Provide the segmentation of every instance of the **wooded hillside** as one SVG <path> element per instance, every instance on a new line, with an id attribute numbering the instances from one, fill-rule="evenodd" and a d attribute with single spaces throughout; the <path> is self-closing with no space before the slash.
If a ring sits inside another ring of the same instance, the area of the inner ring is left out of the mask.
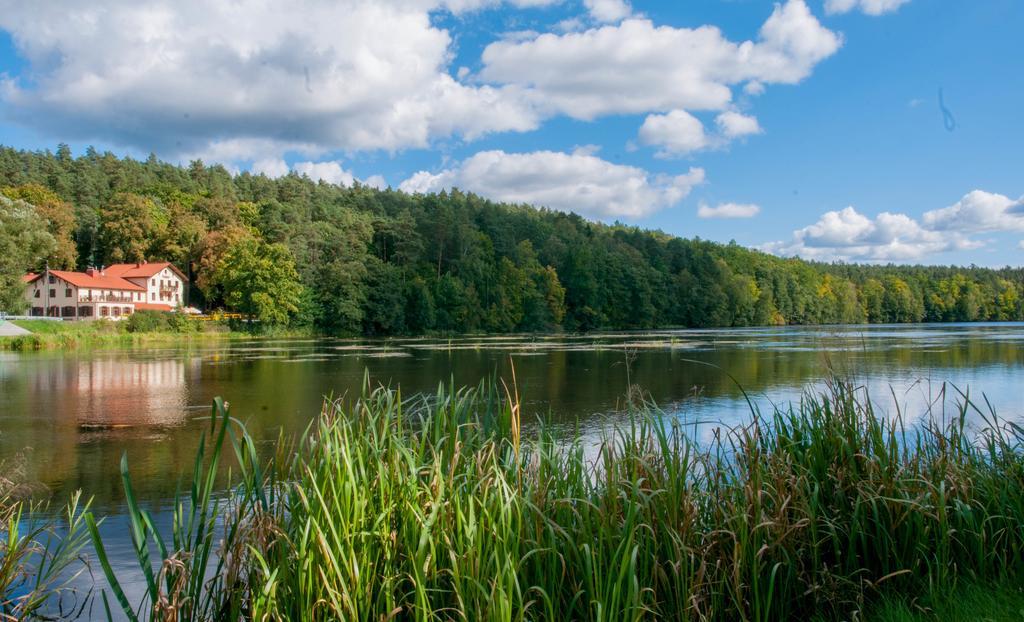
<path id="1" fill-rule="evenodd" d="M 192 305 L 210 308 L 226 307 L 253 314 L 266 322 L 313 325 L 325 331 L 374 335 L 481 331 L 494 332 L 837 323 L 1000 320 L 1024 320 L 1024 269 L 835 265 L 780 258 L 734 245 L 682 238 L 629 226 L 594 223 L 575 215 L 527 206 L 499 204 L 460 191 L 422 196 L 361 186 L 345 188 L 291 175 L 275 179 L 244 173 L 233 176 L 225 168 L 196 161 L 184 168 L 151 158 L 143 162 L 91 150 L 76 159 L 64 144 L 54 153 L 0 148 L 0 193 L 13 200 L 8 205 L 32 205 L 55 240 L 48 257 L 32 257 L 30 268 L 83 269 L 89 265 L 164 259 L 189 272 Z"/>

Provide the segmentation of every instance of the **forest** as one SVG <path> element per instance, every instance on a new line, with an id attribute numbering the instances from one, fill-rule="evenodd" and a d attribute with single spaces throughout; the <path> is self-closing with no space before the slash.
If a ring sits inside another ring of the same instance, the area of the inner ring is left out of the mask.
<path id="1" fill-rule="evenodd" d="M 343 187 L 292 174 L 275 179 L 193 161 L 186 168 L 150 157 L 144 162 L 90 149 L 77 158 L 64 144 L 55 151 L 35 152 L 0 147 L 0 309 L 20 305 L 20 277 L 26 270 L 73 269 L 147 260 L 170 260 L 189 274 L 191 306 L 239 311 L 267 325 L 308 326 L 330 334 L 401 335 L 436 333 L 571 331 L 806 324 L 1024 320 L 1024 268 L 1001 268 L 830 264 L 778 257 L 736 245 L 683 238 L 626 225 L 591 222 L 577 215 L 525 205 L 500 204 L 460 190 L 424 195 L 358 185 Z"/>

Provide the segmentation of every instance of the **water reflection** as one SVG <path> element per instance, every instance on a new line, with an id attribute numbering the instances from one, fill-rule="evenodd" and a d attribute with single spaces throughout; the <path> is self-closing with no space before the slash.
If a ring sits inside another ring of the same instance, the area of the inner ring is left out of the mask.
<path id="1" fill-rule="evenodd" d="M 324 395 L 357 395 L 367 372 L 373 381 L 401 388 L 405 394 L 437 390 L 438 383 L 473 384 L 491 375 L 508 376 L 513 363 L 524 400 L 525 422 L 545 418 L 564 431 L 595 438 L 622 418 L 617 410 L 630 382 L 638 384 L 669 413 L 687 423 L 708 422 L 741 423 L 751 416 L 743 391 L 763 410 L 798 398 L 808 386 L 819 386 L 834 371 L 863 385 L 883 408 L 923 416 L 946 381 L 988 396 L 1004 418 L 1024 418 L 1024 325 L 1020 324 L 665 331 L 634 334 L 383 340 L 267 340 L 114 352 L 7 354 L 0 357 L 0 459 L 30 446 L 30 472 L 61 498 L 79 487 L 96 496 L 98 506 L 117 504 L 121 497 L 117 464 L 127 451 L 139 494 L 156 504 L 166 503 L 191 465 L 200 431 L 213 396 L 224 395 L 255 437 L 269 443 L 282 431 L 299 433 L 318 412 Z M 931 414 L 943 417 L 941 404 Z"/>
<path id="2" fill-rule="evenodd" d="M 132 361 L 110 359 L 79 363 L 73 388 L 79 401 L 78 419 L 79 427 L 87 429 L 128 427 L 148 425 L 170 426 L 180 424 L 185 416 L 185 364 L 180 360 Z"/>

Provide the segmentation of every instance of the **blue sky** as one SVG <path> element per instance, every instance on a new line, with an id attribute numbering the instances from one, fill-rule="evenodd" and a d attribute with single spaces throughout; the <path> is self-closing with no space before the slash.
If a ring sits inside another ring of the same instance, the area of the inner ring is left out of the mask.
<path id="1" fill-rule="evenodd" d="M 425 192 L 456 186 L 500 200 L 531 202 L 607 221 L 619 220 L 684 236 L 736 242 L 782 254 L 829 260 L 995 265 L 1024 264 L 1024 58 L 1019 45 L 1024 5 L 1016 0 L 957 1 L 949 0 L 688 0 L 680 3 L 607 0 L 382 0 L 298 1 L 285 8 L 254 0 L 232 2 L 99 0 L 84 8 L 71 0 L 35 4 L 0 0 L 0 144 L 42 150 L 67 141 L 77 153 L 89 145 L 142 158 L 151 152 L 176 163 L 197 157 L 275 176 L 294 170 L 337 183 L 363 182 Z"/>

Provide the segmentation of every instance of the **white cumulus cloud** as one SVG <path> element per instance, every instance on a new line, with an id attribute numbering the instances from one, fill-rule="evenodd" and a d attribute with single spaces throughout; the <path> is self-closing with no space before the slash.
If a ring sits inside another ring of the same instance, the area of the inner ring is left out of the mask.
<path id="1" fill-rule="evenodd" d="M 166 154 L 218 154 L 241 142 L 264 147 L 257 157 L 280 157 L 285 151 L 299 149 L 311 155 L 332 150 L 397 149 L 428 146 L 432 140 L 454 135 L 471 139 L 490 132 L 533 130 L 540 121 L 530 105 L 517 96 L 516 88 L 467 84 L 451 76 L 452 36 L 431 22 L 430 12 L 444 6 L 428 0 L 361 0 L 273 2 L 246 0 L 208 2 L 201 0 L 131 2 L 120 0 L 23 2 L 0 0 L 0 28 L 10 33 L 20 55 L 31 65 L 30 79 L 7 79 L 0 90 L 0 106 L 11 119 L 68 139 L 97 139 Z M 493 2 L 469 0 L 448 3 L 453 10 L 470 10 Z"/>
<path id="2" fill-rule="evenodd" d="M 687 173 L 675 176 L 655 175 L 636 167 L 610 163 L 585 150 L 569 153 L 546 151 L 513 154 L 495 150 L 479 152 L 452 168 L 436 173 L 421 171 L 401 183 L 400 189 L 410 192 L 431 192 L 456 187 L 499 201 L 532 204 L 558 210 L 605 218 L 640 217 L 674 205 L 687 196 L 693 187 L 704 182 L 704 170 L 692 167 Z"/>
<path id="3" fill-rule="evenodd" d="M 760 207 L 755 204 L 744 204 L 727 202 L 712 206 L 702 203 L 698 206 L 698 217 L 705 219 L 738 219 L 751 218 L 760 213 Z"/>
<path id="4" fill-rule="evenodd" d="M 760 29 L 757 39 L 739 42 L 729 41 L 718 28 L 708 25 L 695 28 L 658 27 L 648 19 L 631 18 L 614 25 L 561 34 L 547 33 L 524 41 L 498 41 L 487 46 L 482 55 L 481 79 L 510 88 L 516 87 L 545 114 L 562 114 L 588 121 L 603 115 L 660 112 L 675 110 L 726 110 L 732 98 L 732 85 L 741 84 L 797 83 L 807 77 L 818 63 L 835 53 L 842 44 L 841 36 L 820 25 L 803 0 L 791 0 L 777 6 Z"/>
<path id="5" fill-rule="evenodd" d="M 263 174 L 272 178 L 277 178 L 293 173 L 307 176 L 314 181 L 322 181 L 332 184 L 344 186 L 351 186 L 357 181 L 365 185 L 383 189 L 389 186 L 386 181 L 381 175 L 372 175 L 360 181 L 352 172 L 346 169 L 337 161 L 324 161 L 318 162 L 306 161 L 296 162 L 290 167 L 283 159 L 273 158 L 267 158 L 254 161 L 249 169 L 254 174 Z"/>
<path id="6" fill-rule="evenodd" d="M 963 249 L 976 248 L 979 244 L 969 240 L 958 234 L 948 234 L 925 229 L 915 220 L 904 214 L 884 212 L 871 219 L 851 206 L 840 210 L 827 212 L 815 223 L 794 232 L 792 241 L 786 243 L 778 242 L 766 245 L 765 250 L 786 256 L 798 256 L 809 259 L 854 261 L 899 262 L 920 260 L 931 254 Z"/>
<path id="7" fill-rule="evenodd" d="M 896 11 L 901 6 L 909 2 L 911 0 L 826 0 L 825 5 L 826 12 L 832 14 L 837 14 L 846 13 L 855 10 L 859 10 L 868 15 L 876 16 Z"/>
<path id="8" fill-rule="evenodd" d="M 385 189 L 389 187 L 389 185 L 384 177 L 380 175 L 372 175 L 361 181 L 365 185 L 379 189 Z"/>
<path id="9" fill-rule="evenodd" d="M 282 159 L 278 158 L 268 158 L 255 161 L 252 165 L 251 172 L 257 175 L 262 174 L 271 178 L 277 178 L 288 174 L 290 169 L 286 162 Z"/>
<path id="10" fill-rule="evenodd" d="M 641 143 L 659 147 L 658 157 L 667 157 L 684 155 L 705 149 L 726 147 L 731 140 L 754 134 L 760 134 L 762 130 L 756 118 L 730 110 L 721 113 L 715 117 L 716 132 L 708 133 L 700 120 L 684 110 L 675 110 L 665 114 L 653 114 L 646 117 L 639 131 L 638 136 Z"/>
<path id="11" fill-rule="evenodd" d="M 744 136 L 763 133 L 756 117 L 747 115 L 734 111 L 726 111 L 719 114 L 716 118 L 716 124 L 724 137 L 729 138 L 736 138 Z"/>
<path id="12" fill-rule="evenodd" d="M 323 181 L 333 184 L 347 186 L 351 186 L 355 178 L 352 173 L 346 170 L 337 161 L 311 162 L 298 162 L 293 165 L 293 170 L 301 175 L 305 175 L 315 181 Z"/>
<path id="13" fill-rule="evenodd" d="M 479 60 L 480 71 L 451 66 L 457 52 L 452 34 L 434 19 L 438 11 L 461 13 L 504 4 L 525 8 L 552 4 L 559 0 L 297 0 L 293 2 L 177 0 L 117 0 L 24 2 L 0 0 L 0 30 L 7 31 L 28 68 L 19 77 L 0 75 L 0 111 L 6 119 L 70 141 L 98 141 L 174 159 L 204 158 L 237 167 L 258 160 L 276 174 L 285 155 L 314 162 L 330 153 L 428 148 L 443 139 L 471 141 L 491 133 L 531 131 L 558 114 L 588 120 L 611 114 L 671 115 L 678 111 L 731 111 L 733 87 L 759 93 L 766 85 L 799 82 L 842 45 L 841 36 L 823 27 L 802 0 L 778 3 L 752 40 L 731 41 L 713 24 L 685 29 L 659 25 L 633 12 L 628 0 L 585 0 L 589 19 L 576 22 L 567 32 L 526 32 L 488 44 Z"/>
<path id="14" fill-rule="evenodd" d="M 704 127 L 700 120 L 684 110 L 675 110 L 663 115 L 648 115 L 639 130 L 639 139 L 643 144 L 660 146 L 665 154 L 684 154 L 700 150 L 709 146 L 710 139 L 705 132 Z"/>
<path id="15" fill-rule="evenodd" d="M 1024 231 L 1024 197 L 1014 200 L 1002 195 L 975 189 L 951 206 L 926 212 L 921 220 L 928 228 L 936 230 L 970 232 L 1001 231 Z"/>
<path id="16" fill-rule="evenodd" d="M 975 189 L 950 206 L 925 212 L 919 220 L 905 214 L 884 212 L 873 218 L 860 213 L 852 206 L 836 211 L 826 212 L 816 223 L 794 231 L 792 241 L 768 243 L 763 249 L 781 255 L 796 255 L 811 259 L 831 260 L 900 261 L 919 260 L 936 253 L 979 248 L 985 244 L 969 234 L 1000 232 L 1024 232 L 1024 197 L 1014 200 L 1002 195 Z"/>
<path id="17" fill-rule="evenodd" d="M 584 4 L 592 18 L 600 22 L 613 23 L 618 22 L 628 17 L 632 14 L 632 9 L 629 3 L 623 0 L 584 0 Z"/>

